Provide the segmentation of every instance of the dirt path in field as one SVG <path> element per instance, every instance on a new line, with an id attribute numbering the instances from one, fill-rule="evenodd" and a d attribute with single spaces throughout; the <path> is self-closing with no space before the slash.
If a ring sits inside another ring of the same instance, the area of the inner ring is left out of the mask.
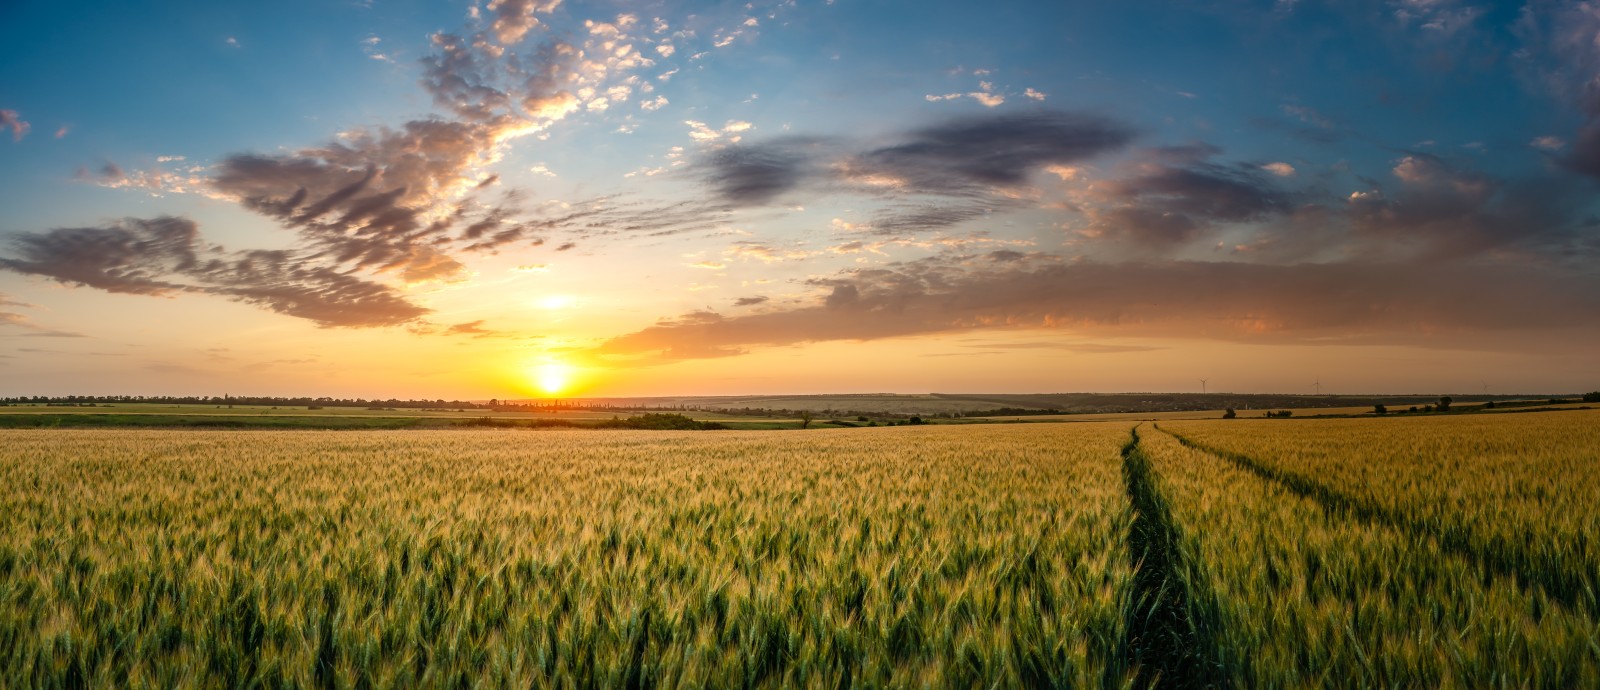
<path id="1" fill-rule="evenodd" d="M 1438 525 L 1337 490 L 1296 473 L 1283 470 L 1253 458 L 1192 440 L 1180 434 L 1155 426 L 1157 431 L 1170 435 L 1184 446 L 1221 458 L 1264 479 L 1278 484 L 1295 494 L 1315 501 L 1331 513 L 1398 530 L 1415 539 L 1432 539 L 1445 551 L 1475 563 L 1491 575 L 1510 578 L 1525 590 L 1540 589 L 1554 602 L 1574 612 L 1581 612 L 1592 618 L 1600 617 L 1594 578 L 1562 567 L 1536 554 L 1530 545 L 1497 538 L 1481 538 L 1459 525 Z"/>
<path id="2" fill-rule="evenodd" d="M 1212 597 L 1202 596 L 1193 589 L 1206 586 L 1196 563 L 1186 563 L 1178 547 L 1181 536 L 1171 518 L 1167 503 L 1156 485 L 1153 468 L 1139 446 L 1138 426 L 1122 449 L 1123 472 L 1135 514 L 1130 529 L 1130 557 L 1134 570 L 1134 600 L 1127 619 L 1129 663 L 1138 668 L 1136 688 L 1205 688 L 1226 687 L 1228 679 L 1219 661 L 1216 642 L 1219 617 L 1202 606 Z"/>

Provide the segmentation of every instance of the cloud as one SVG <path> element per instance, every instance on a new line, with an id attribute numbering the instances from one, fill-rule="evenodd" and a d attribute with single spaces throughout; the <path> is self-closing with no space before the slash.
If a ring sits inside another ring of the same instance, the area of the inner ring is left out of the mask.
<path id="1" fill-rule="evenodd" d="M 1108 354 L 1155 351 L 1169 349 L 1164 347 L 1141 345 L 1125 345 L 1089 342 L 1066 343 L 1052 342 L 1023 342 L 1019 343 L 997 343 L 967 346 L 977 348 L 1005 350 L 1028 349 L 1052 349 L 1068 351 L 1080 354 Z"/>
<path id="2" fill-rule="evenodd" d="M 752 306 L 767 303 L 770 299 L 765 296 L 750 296 L 739 298 L 735 300 L 734 305 L 736 307 Z"/>
<path id="3" fill-rule="evenodd" d="M 521 41 L 529 31 L 540 23 L 536 14 L 549 14 L 559 5 L 561 0 L 490 0 L 486 8 L 494 17 L 491 27 L 498 41 L 505 45 L 515 44 Z"/>
<path id="4" fill-rule="evenodd" d="M 28 122 L 21 120 L 19 113 L 14 110 L 4 109 L 0 109 L 0 131 L 9 128 L 12 132 L 12 137 L 14 142 L 20 142 L 28 133 L 31 127 Z"/>
<path id="5" fill-rule="evenodd" d="M 485 320 L 478 320 L 469 322 L 455 324 L 450 326 L 443 331 L 443 335 L 448 336 L 462 335 L 469 336 L 476 339 L 480 338 L 503 337 L 507 335 L 503 332 L 483 327 Z"/>
<path id="6" fill-rule="evenodd" d="M 1031 173 L 1049 164 L 1066 165 L 1125 147 L 1135 136 L 1132 129 L 1102 117 L 1079 112 L 1044 111 L 1031 113 L 964 118 L 913 131 L 900 143 L 864 152 L 848 161 L 847 177 L 870 180 L 875 177 L 897 180 L 911 190 L 935 193 L 963 192 L 990 186 L 1013 186 L 1023 183 Z"/>
<path id="7" fill-rule="evenodd" d="M 81 166 L 73 177 L 78 181 L 113 189 L 137 189 L 158 197 L 170 193 L 175 194 L 196 193 L 213 198 L 226 199 L 225 195 L 218 194 L 211 186 L 211 179 L 202 174 L 205 169 L 200 166 L 190 166 L 174 171 L 159 167 L 129 171 L 125 170 L 114 162 L 108 161 L 95 172 Z M 157 158 L 158 164 L 183 161 L 182 157 L 161 156 Z"/>
<path id="8" fill-rule="evenodd" d="M 809 164 L 816 148 L 815 140 L 799 139 L 783 139 L 752 146 L 729 146 L 712 153 L 704 163 L 706 183 L 710 185 L 718 198 L 734 205 L 763 205 L 799 185 L 811 172 Z"/>
<path id="9" fill-rule="evenodd" d="M 687 120 L 683 122 L 690 127 L 689 137 L 696 142 L 703 144 L 724 141 L 731 143 L 737 143 L 742 140 L 742 133 L 748 131 L 753 128 L 753 124 L 746 121 L 729 120 L 721 129 L 709 127 L 706 123 L 693 120 Z"/>
<path id="10" fill-rule="evenodd" d="M 1020 115 L 988 115 L 947 120 L 892 137 L 890 146 L 864 147 L 846 140 L 811 137 L 786 137 L 750 144 L 737 143 L 737 133 L 750 129 L 749 123 L 735 121 L 717 130 L 700 121 L 687 121 L 693 137 L 708 146 L 691 168 L 710 192 L 711 202 L 695 208 L 700 213 L 720 215 L 741 207 L 764 206 L 805 194 L 862 194 L 888 204 L 872 212 L 872 220 L 860 228 L 886 234 L 939 229 L 1019 206 L 1020 189 L 1038 171 L 1069 171 L 1071 164 L 1122 148 L 1133 138 L 1132 130 L 1101 117 L 1081 113 L 1046 111 Z"/>
<path id="11" fill-rule="evenodd" d="M 1280 107 L 1281 113 L 1295 121 L 1290 122 L 1278 117 L 1255 117 L 1250 120 L 1252 124 L 1263 129 L 1283 131 L 1301 140 L 1324 145 L 1336 143 L 1342 140 L 1346 134 L 1345 129 L 1331 119 L 1315 109 L 1307 106 L 1296 104 L 1285 104 Z"/>
<path id="12" fill-rule="evenodd" d="M 298 232 L 324 263 L 404 276 L 409 281 L 453 278 L 465 269 L 444 250 L 489 251 L 513 243 L 541 244 L 532 225 L 513 221 L 514 207 L 480 203 L 480 194 L 495 179 L 476 172 L 496 159 L 502 133 L 490 124 L 443 120 L 413 120 L 400 127 L 350 131 L 339 141 L 285 155 L 239 154 L 216 165 L 212 188 Z"/>
<path id="13" fill-rule="evenodd" d="M 1390 174 L 1400 183 L 1388 189 L 1354 195 L 1344 203 L 1355 241 L 1369 244 L 1368 254 L 1392 256 L 1407 253 L 1423 256 L 1468 256 L 1490 251 L 1516 250 L 1545 256 L 1582 255 L 1574 243 L 1580 241 L 1582 232 L 1574 220 L 1587 208 L 1589 196 L 1580 179 L 1544 176 L 1504 181 L 1474 170 L 1459 167 L 1435 155 L 1413 152 L 1397 161 Z"/>
<path id="14" fill-rule="evenodd" d="M 1265 166 L 1224 164 L 1210 160 L 1221 151 L 1206 143 L 1153 149 L 1143 152 L 1144 160 L 1135 164 L 1131 176 L 1095 182 L 1089 193 L 1092 203 L 1084 205 L 1091 237 L 1130 240 L 1134 245 L 1150 248 L 1177 246 L 1197 238 L 1205 228 L 1215 224 L 1254 221 L 1282 214 L 1292 207 L 1289 197 L 1262 174 Z"/>
<path id="15" fill-rule="evenodd" d="M 501 160 L 512 140 L 537 132 L 572 113 L 627 101 L 638 86 L 626 73 L 653 66 L 631 43 L 637 19 L 624 13 L 611 22 L 585 22 L 589 35 L 575 40 L 547 40 L 524 52 L 515 47 L 560 0 L 495 0 L 486 5 L 489 33 L 434 33 L 430 55 L 422 59 L 422 88 L 447 115 L 414 119 L 399 125 L 349 129 L 328 143 L 283 152 L 234 154 L 211 166 L 126 171 L 112 162 L 96 172 L 80 170 L 80 179 L 110 187 L 142 189 L 153 193 L 188 192 L 234 201 L 296 233 L 299 241 L 294 251 L 230 251 L 205 242 L 192 222 L 176 218 L 132 219 L 96 228 L 64 228 L 15 236 L 10 255 L 0 256 L 0 267 L 109 291 L 159 295 L 198 293 L 219 295 L 331 326 L 390 325 L 415 322 L 428 312 L 378 278 L 407 282 L 460 280 L 466 275 L 459 253 L 494 252 L 510 245 L 541 246 L 546 232 L 571 231 L 583 237 L 613 232 L 671 233 L 715 219 L 717 210 L 643 209 L 600 199 L 573 203 L 571 211 L 530 215 L 516 190 L 492 196 L 488 188 L 498 179 L 486 170 Z M 730 122 L 724 133 L 749 130 L 749 123 Z M 368 50 L 379 44 L 374 36 L 363 42 Z M 21 121 L 8 111 L 20 138 Z M 576 243 L 564 242 L 555 251 L 570 250 Z"/>
<path id="16" fill-rule="evenodd" d="M 1291 177 L 1295 175 L 1297 171 L 1291 164 L 1283 162 L 1272 162 L 1261 166 L 1262 169 L 1280 177 Z"/>
<path id="17" fill-rule="evenodd" d="M 1145 263 L 1060 262 L 1044 256 L 1017 262 L 975 261 L 973 257 L 946 256 L 845 273 L 812 282 L 827 293 L 793 309 L 730 317 L 703 311 L 608 340 L 586 354 L 619 365 L 736 354 L 746 348 L 826 341 L 863 340 L 992 329 L 1041 328 L 1127 336 L 1168 336 L 1270 342 L 1410 342 L 1420 339 L 1444 342 L 1483 333 L 1563 328 L 1600 323 L 1600 286 L 1594 277 L 1543 266 L 1441 262 L 1341 263 L 1282 265 L 1180 261 Z"/>
<path id="18" fill-rule="evenodd" d="M 1392 3 L 1394 16 L 1403 26 L 1414 24 L 1426 33 L 1439 36 L 1449 37 L 1470 28 L 1485 11 L 1481 8 L 1463 4 L 1450 0 L 1397 0 Z"/>
<path id="19" fill-rule="evenodd" d="M 984 91 L 968 93 L 967 95 L 987 107 L 993 108 L 1004 104 L 1005 100 L 1004 96 Z"/>
<path id="20" fill-rule="evenodd" d="M 29 304 L 10 300 L 4 293 L 0 293 L 0 326 L 9 326 L 23 329 L 27 332 L 20 334 L 27 337 L 83 338 L 88 336 L 78 333 L 55 330 L 37 325 L 29 318 L 23 314 L 5 310 L 6 307 L 28 308 L 34 306 Z"/>
<path id="21" fill-rule="evenodd" d="M 1519 55 L 1528 58 L 1527 64 L 1538 73 L 1537 80 L 1560 100 L 1575 106 L 1583 119 L 1566 153 L 1558 159 L 1566 169 L 1585 176 L 1600 178 L 1600 45 L 1594 38 L 1600 34 L 1600 10 L 1591 2 L 1529 2 L 1522 10 L 1513 29 L 1524 46 Z M 1540 137 L 1533 146 L 1554 153 L 1548 145 L 1562 140 L 1552 137 Z"/>
<path id="22" fill-rule="evenodd" d="M 393 288 L 306 261 L 306 257 L 287 251 L 229 252 L 203 241 L 195 224 L 185 218 L 161 217 L 152 219 L 128 219 L 108 227 L 62 228 L 43 233 L 20 233 L 12 238 L 12 247 L 19 258 L 0 258 L 0 269 L 52 278 L 64 284 L 87 286 L 115 293 L 158 295 L 193 293 L 218 295 L 291 316 L 308 319 L 323 327 L 359 327 L 396 325 L 416 320 L 430 311 L 408 301 Z"/>
<path id="23" fill-rule="evenodd" d="M 436 105 L 448 109 L 464 119 L 477 122 L 488 122 L 505 115 L 513 108 L 512 96 L 491 83 L 496 77 L 494 62 L 486 58 L 459 35 L 437 32 L 431 38 L 435 53 L 420 59 L 425 71 L 420 84 L 432 97 Z"/>
<path id="24" fill-rule="evenodd" d="M 1559 137 L 1551 136 L 1541 136 L 1535 138 L 1528 143 L 1530 147 L 1543 151 L 1551 153 L 1555 153 L 1561 150 L 1566 146 L 1566 142 Z"/>

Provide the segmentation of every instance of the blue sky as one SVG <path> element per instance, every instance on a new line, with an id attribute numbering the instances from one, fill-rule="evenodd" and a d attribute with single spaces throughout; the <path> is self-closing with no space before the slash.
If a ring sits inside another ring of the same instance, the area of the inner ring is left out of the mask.
<path id="1" fill-rule="evenodd" d="M 1585 343 L 1600 320 L 1600 207 L 1600 3 L 1434 0 L 1077 3 L 779 2 L 775 3 L 372 2 L 67 6 L 10 2 L 0 20 L 0 363 L 19 392 L 97 392 L 103 385 L 184 393 L 221 382 L 265 393 L 515 395 L 554 366 L 589 394 L 899 390 L 1180 390 L 1198 369 L 1238 390 L 1285 390 L 1310 369 L 1330 372 L 1351 391 L 1477 390 L 1488 369 L 1502 390 L 1592 389 L 1600 364 Z"/>

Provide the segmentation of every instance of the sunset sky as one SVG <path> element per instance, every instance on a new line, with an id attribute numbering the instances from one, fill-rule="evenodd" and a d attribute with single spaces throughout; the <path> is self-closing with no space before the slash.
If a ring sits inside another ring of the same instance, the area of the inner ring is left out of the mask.
<path id="1" fill-rule="evenodd" d="M 483 398 L 543 395 L 541 381 L 569 396 L 862 392 L 1197 391 L 1280 392 L 1340 392 L 1573 392 L 1600 384 L 1600 2 L 1221 0 L 1214 2 L 579 2 L 574 0 L 201 2 L 71 4 L 26 0 L 0 4 L 0 394 L 161 394 Z"/>

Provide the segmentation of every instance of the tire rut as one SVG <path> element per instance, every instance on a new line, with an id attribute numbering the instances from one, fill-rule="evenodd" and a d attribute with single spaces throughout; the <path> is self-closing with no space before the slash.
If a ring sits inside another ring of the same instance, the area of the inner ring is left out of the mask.
<path id="1" fill-rule="evenodd" d="M 1573 612 L 1579 612 L 1591 618 L 1597 618 L 1596 585 L 1581 575 L 1555 566 L 1541 565 L 1542 560 L 1522 546 L 1502 540 L 1493 540 L 1487 544 L 1475 539 L 1463 528 L 1440 529 L 1426 522 L 1331 488 L 1299 474 L 1276 468 L 1251 457 L 1195 441 L 1175 432 L 1155 426 L 1156 430 L 1171 436 L 1184 446 L 1225 460 L 1261 478 L 1282 486 L 1295 495 L 1312 500 L 1329 512 L 1398 530 L 1418 539 L 1434 539 L 1442 550 L 1473 562 L 1491 574 L 1514 579 L 1523 590 L 1540 589 L 1553 602 Z"/>
<path id="2" fill-rule="evenodd" d="M 1140 447 L 1137 425 L 1122 450 L 1124 480 L 1134 509 L 1129 538 L 1129 556 L 1134 572 L 1133 604 L 1127 614 L 1129 666 L 1136 668 L 1135 687 L 1161 689 L 1218 688 L 1231 686 L 1220 661 L 1217 644 L 1218 619 L 1213 607 L 1202 608 L 1215 599 L 1197 590 L 1206 586 L 1197 564 L 1190 562 L 1180 546 L 1182 537 L 1157 486 L 1153 469 Z"/>

